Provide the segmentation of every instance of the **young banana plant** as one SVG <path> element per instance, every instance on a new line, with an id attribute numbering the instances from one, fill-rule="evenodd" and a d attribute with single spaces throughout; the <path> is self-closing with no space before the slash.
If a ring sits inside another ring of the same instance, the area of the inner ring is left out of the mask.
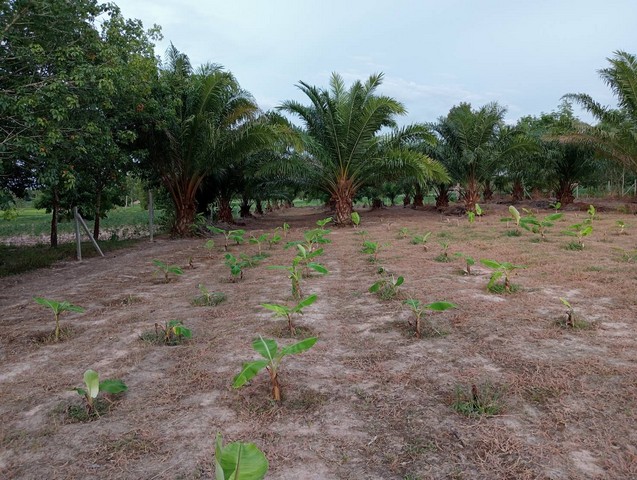
<path id="1" fill-rule="evenodd" d="M 215 480 L 262 480 L 268 472 L 269 466 L 268 460 L 255 444 L 251 443 L 235 442 L 223 446 L 222 434 L 218 433 L 216 438 L 215 447 Z"/>
<path id="2" fill-rule="evenodd" d="M 159 260 L 154 259 L 153 264 L 157 269 L 154 274 L 164 273 L 164 282 L 167 283 L 170 281 L 169 274 L 179 275 L 183 275 L 183 270 L 179 266 L 175 265 L 169 265 Z"/>
<path id="3" fill-rule="evenodd" d="M 67 301 L 58 301 L 41 297 L 34 297 L 35 302 L 43 306 L 50 308 L 54 315 L 55 322 L 56 326 L 55 327 L 54 340 L 59 342 L 61 330 L 59 318 L 62 312 L 69 311 L 81 313 L 85 311 L 83 307 L 74 305 Z"/>
<path id="4" fill-rule="evenodd" d="M 410 308 L 414 315 L 414 321 L 409 320 L 409 325 L 414 327 L 414 333 L 417 338 L 422 338 L 421 323 L 425 316 L 427 310 L 436 311 L 444 311 L 448 309 L 457 307 L 455 304 L 443 301 L 435 302 L 425 305 L 417 299 L 409 299 L 402 302 Z M 431 323 L 428 323 L 429 328 L 434 331 L 438 335 L 442 335 L 440 331 L 435 328 Z"/>
<path id="5" fill-rule="evenodd" d="M 317 337 L 311 337 L 294 344 L 284 347 L 280 349 L 275 340 L 269 339 L 264 339 L 261 335 L 253 341 L 252 345 L 253 349 L 263 357 L 263 360 L 258 360 L 244 364 L 240 373 L 233 379 L 233 388 L 240 388 L 248 382 L 264 368 L 268 371 L 270 377 L 273 399 L 277 402 L 281 402 L 281 387 L 278 378 L 280 364 L 283 358 L 288 355 L 301 353 L 311 348 L 317 341 Z"/>
<path id="6" fill-rule="evenodd" d="M 117 394 L 125 391 L 129 388 L 120 380 L 116 379 L 105 380 L 100 383 L 98 373 L 95 371 L 90 369 L 85 372 L 83 377 L 85 386 L 87 388 L 73 388 L 77 393 L 85 398 L 87 413 L 88 415 L 99 414 L 95 408 L 95 401 L 99 393 L 102 392 L 113 394 Z"/>
<path id="7" fill-rule="evenodd" d="M 527 268 L 524 266 L 520 266 L 507 262 L 498 262 L 494 260 L 485 259 L 481 259 L 481 263 L 488 268 L 492 269 L 493 271 L 487 286 L 488 291 L 492 292 L 497 290 L 497 281 L 504 276 L 504 282 L 502 286 L 506 292 L 510 293 L 511 291 L 510 275 L 513 270 Z"/>
<path id="8" fill-rule="evenodd" d="M 302 315 L 304 308 L 309 306 L 317 300 L 317 295 L 313 294 L 302 300 L 294 306 L 290 307 L 286 305 L 274 304 L 261 304 L 261 306 L 274 312 L 276 317 L 282 317 L 287 319 L 291 336 L 295 336 L 296 332 L 292 318 L 294 314 Z"/>

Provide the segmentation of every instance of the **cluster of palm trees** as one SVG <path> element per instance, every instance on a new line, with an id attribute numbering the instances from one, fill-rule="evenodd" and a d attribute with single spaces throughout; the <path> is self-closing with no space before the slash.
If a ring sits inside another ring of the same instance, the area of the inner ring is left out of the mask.
<path id="1" fill-rule="evenodd" d="M 489 201 L 495 189 L 512 194 L 512 200 L 519 200 L 532 189 L 550 191 L 564 204 L 573 200 L 573 189 L 578 182 L 593 181 L 602 161 L 612 159 L 637 172 L 637 60 L 626 52 L 617 52 L 609 67 L 600 73 L 619 99 L 618 109 L 605 108 L 586 95 L 568 95 L 557 112 L 522 118 L 515 126 L 504 123 L 506 110 L 495 102 L 475 109 L 465 102 L 453 107 L 446 116 L 433 123 L 399 126 L 397 119 L 407 111 L 398 100 L 378 93 L 383 74 L 370 76 L 365 82 L 357 81 L 347 88 L 341 76 L 333 74 L 327 89 L 300 82 L 298 86 L 310 102 L 284 101 L 276 112 L 262 112 L 250 94 L 242 89 L 232 74 L 215 65 L 205 65 L 194 72 L 186 56 L 171 47 L 166 65 L 159 73 L 154 106 L 140 136 L 140 145 L 147 152 L 144 162 L 167 189 L 175 207 L 174 234 L 187 235 L 198 210 L 215 203 L 220 220 L 232 222 L 231 200 L 240 197 L 242 213 L 248 215 L 253 201 L 261 211 L 263 201 L 292 199 L 299 193 L 321 199 L 332 207 L 336 224 L 349 224 L 356 196 L 404 193 L 418 205 L 424 191 L 434 189 L 439 208 L 448 205 L 450 188 L 457 187 L 466 210 L 474 210 L 481 199 Z M 577 101 L 600 121 L 595 127 L 577 121 L 568 101 Z"/>

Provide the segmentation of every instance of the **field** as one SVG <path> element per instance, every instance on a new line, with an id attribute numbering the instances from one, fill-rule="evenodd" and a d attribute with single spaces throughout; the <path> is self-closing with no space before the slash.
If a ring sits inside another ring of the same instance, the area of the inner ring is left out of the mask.
<path id="1" fill-rule="evenodd" d="M 303 280 L 304 293 L 319 297 L 296 321 L 300 339 L 315 334 L 319 341 L 307 352 L 286 357 L 281 365 L 282 403 L 271 402 L 268 374 L 262 371 L 247 387 L 232 389 L 232 381 L 243 363 L 257 358 L 250 342 L 260 334 L 290 344 L 285 320 L 276 319 L 259 304 L 292 302 L 287 272 L 268 269 L 268 265 L 290 265 L 295 251 L 275 246 L 261 265 L 245 270 L 243 279 L 234 283 L 224 262 L 223 237 L 217 235 L 212 253 L 203 247 L 205 239 L 172 240 L 161 238 L 83 261 L 57 263 L 51 268 L 0 279 L 1 336 L 0 341 L 0 478 L 192 479 L 214 477 L 213 443 L 216 432 L 223 432 L 225 441 L 253 441 L 267 454 L 271 479 L 637 479 L 637 241 L 635 216 L 600 207 L 581 251 L 566 248 L 575 239 L 563 233 L 569 225 L 586 220 L 586 208 L 568 210 L 543 239 L 527 230 L 514 237 L 515 226 L 499 220 L 507 213 L 505 205 L 486 205 L 486 215 L 470 224 L 466 217 L 443 216 L 430 209 L 415 210 L 398 207 L 363 212 L 359 229 L 333 229 L 320 260 L 331 273 Z M 92 367 L 104 378 L 121 378 L 129 387 L 102 416 L 86 424 L 68 414 L 83 401 L 71 388 L 82 386 L 82 373 Z M 288 222 L 292 241 L 328 214 L 317 208 L 292 208 L 247 221 L 245 228 L 255 236 Z M 458 308 L 426 314 L 432 325 L 419 340 L 407 325 L 411 315 L 403 299 L 453 302 Z M 66 336 L 59 344 L 46 339 L 55 326 L 51 314 L 31 299 L 35 296 L 66 300 L 86 308 L 84 313 L 64 313 L 60 319 Z M 193 331 L 193 338 L 173 347 L 139 339 L 170 319 L 179 319 Z M 486 292 L 491 271 L 477 260 L 490 259 L 526 267 L 514 270 L 511 279 L 518 291 L 499 294 Z M 369 291 L 381 268 L 405 279 L 394 299 L 382 299 Z M 192 306 L 198 284 L 226 294 L 227 300 L 215 307 Z M 166 283 L 154 273 L 153 259 L 181 266 L 185 272 Z M 364 238 L 384 245 L 374 263 L 361 250 Z M 565 326 L 566 310 L 559 297 L 569 300 L 576 315 L 575 327 Z M 257 245 L 230 246 L 230 253 L 256 254 Z M 411 244 L 412 236 L 432 231 L 426 245 Z M 458 252 L 476 258 L 469 276 Z M 446 243 L 450 262 L 439 261 Z M 627 222 L 622 234 L 617 222 Z M 538 218 L 552 213 L 541 209 Z"/>

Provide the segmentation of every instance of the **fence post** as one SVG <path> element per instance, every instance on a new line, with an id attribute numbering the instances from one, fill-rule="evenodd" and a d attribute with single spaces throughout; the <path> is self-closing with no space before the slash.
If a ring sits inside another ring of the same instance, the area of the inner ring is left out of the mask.
<path id="1" fill-rule="evenodd" d="M 150 242 L 153 242 L 154 230 L 154 214 L 153 195 L 151 190 L 149 190 L 149 220 L 150 238 Z"/>
<path id="2" fill-rule="evenodd" d="M 77 207 L 73 207 L 73 211 L 75 223 L 75 230 L 77 258 L 78 261 L 82 261 L 81 244 L 80 230 L 80 226 L 78 216 L 78 211 Z"/>

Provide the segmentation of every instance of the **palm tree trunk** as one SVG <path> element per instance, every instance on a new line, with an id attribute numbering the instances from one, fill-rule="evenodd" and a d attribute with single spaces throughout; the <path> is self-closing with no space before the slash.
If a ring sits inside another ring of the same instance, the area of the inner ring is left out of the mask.
<path id="1" fill-rule="evenodd" d="M 218 198 L 218 205 L 219 221 L 231 224 L 235 223 L 234 222 L 230 200 L 231 199 L 223 195 Z"/>
<path id="2" fill-rule="evenodd" d="M 334 221 L 336 225 L 351 225 L 352 223 L 351 215 L 353 210 L 353 201 L 354 193 L 351 180 L 344 178 L 338 180 L 336 191 L 335 190 L 332 195 L 332 200 L 334 201 L 335 211 L 335 217 Z"/>
<path id="3" fill-rule="evenodd" d="M 253 216 L 250 214 L 251 204 L 250 199 L 244 196 L 243 198 L 242 196 L 242 201 L 240 207 L 240 214 L 241 218 L 245 218 Z"/>
<path id="4" fill-rule="evenodd" d="M 422 189 L 420 185 L 416 183 L 415 190 L 414 200 L 413 203 L 412 208 L 423 207 L 424 205 L 424 199 Z"/>
<path id="5" fill-rule="evenodd" d="M 492 200 L 494 192 L 493 191 L 491 187 L 491 183 L 489 179 L 484 181 L 483 192 L 483 198 L 485 202 L 488 202 Z"/>
<path id="6" fill-rule="evenodd" d="M 573 185 L 568 181 L 560 181 L 556 195 L 557 201 L 559 202 L 564 206 L 569 204 L 574 201 Z"/>
<path id="7" fill-rule="evenodd" d="M 438 186 L 438 193 L 436 197 L 436 208 L 440 209 L 443 208 L 447 208 L 449 205 L 449 186 L 442 184 Z"/>
<path id="8" fill-rule="evenodd" d="M 405 194 L 403 201 L 403 204 L 404 208 L 408 207 L 411 203 L 411 198 L 409 194 Z"/>
<path id="9" fill-rule="evenodd" d="M 523 200 L 524 196 L 524 187 L 521 179 L 515 179 L 513 183 L 512 192 L 512 197 L 513 201 L 519 201 Z"/>
<path id="10" fill-rule="evenodd" d="M 467 186 L 463 194 L 465 206 L 466 210 L 475 212 L 475 206 L 479 199 L 479 191 L 478 184 L 475 178 L 471 177 L 467 182 Z"/>
<path id="11" fill-rule="evenodd" d="M 259 199 L 258 198 L 255 202 L 255 212 L 260 215 L 263 215 L 264 213 L 262 203 L 263 202 Z"/>

